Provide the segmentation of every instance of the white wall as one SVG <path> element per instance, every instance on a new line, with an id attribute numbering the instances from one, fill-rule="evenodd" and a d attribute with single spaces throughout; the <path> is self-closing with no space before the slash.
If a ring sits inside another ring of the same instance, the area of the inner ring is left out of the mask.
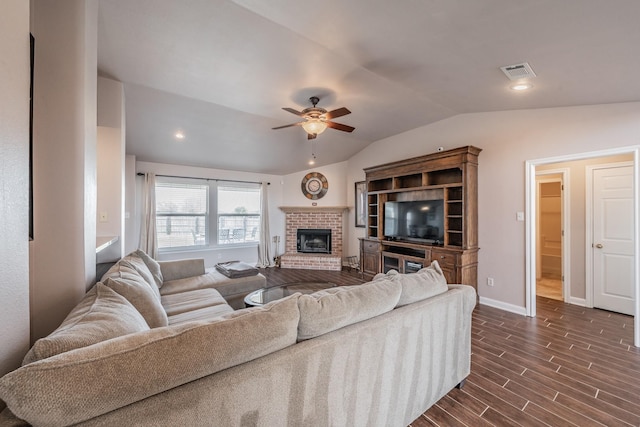
<path id="1" fill-rule="evenodd" d="M 140 231 L 139 228 L 140 224 L 138 220 L 138 213 L 136 199 L 137 190 L 136 181 L 136 159 L 134 155 L 125 155 L 125 194 L 124 219 L 124 247 L 123 254 L 128 254 L 138 248 Z"/>
<path id="2" fill-rule="evenodd" d="M 199 178 L 220 179 L 259 182 L 270 182 L 268 193 L 269 211 L 269 227 L 272 236 L 284 236 L 284 216 L 278 207 L 283 205 L 283 182 L 281 176 L 233 171 L 156 163 L 137 161 L 136 166 L 136 173 L 152 172 L 158 175 L 164 175 Z M 213 267 L 216 263 L 233 260 L 239 260 L 254 264 L 258 261 L 258 252 L 256 244 L 248 244 L 244 246 L 235 246 L 230 248 L 216 249 L 206 249 L 190 251 L 177 251 L 169 253 L 165 252 L 158 255 L 158 260 L 169 260 L 189 258 L 204 258 L 206 267 Z M 140 224 L 140 208 L 135 223 Z M 127 184 L 127 192 L 131 192 L 131 186 Z M 138 184 L 142 181 L 142 177 L 138 177 Z M 136 192 L 141 195 L 141 190 Z M 139 184 L 134 187 L 139 188 Z"/>
<path id="3" fill-rule="evenodd" d="M 346 177 L 348 162 L 342 162 L 326 166 L 314 168 L 283 176 L 283 206 L 310 207 L 316 202 L 318 207 L 339 206 L 350 206 L 347 202 L 347 188 Z M 306 174 L 312 172 L 318 172 L 324 175 L 327 179 L 329 185 L 327 193 L 320 199 L 316 200 L 311 200 L 305 197 L 302 191 L 301 183 Z"/>
<path id="4" fill-rule="evenodd" d="M 96 156 L 97 0 L 72 0 L 61 2 L 34 0 L 32 11 L 32 32 L 36 40 L 34 99 L 34 239 L 31 245 L 31 340 L 42 337 L 56 328 L 95 280 L 96 249 Z"/>
<path id="5" fill-rule="evenodd" d="M 121 236 L 121 217 L 123 177 L 123 171 L 121 133 L 119 128 L 98 126 L 97 131 L 97 214 L 96 234 L 98 237 L 111 236 Z"/>
<path id="6" fill-rule="evenodd" d="M 0 121 L 2 125 L 0 133 L 0 191 L 0 273 L 0 376 L 18 367 L 29 346 L 29 264 L 28 241 L 29 128 L 29 3 L 22 0 L 5 0 L 0 15 L 0 75 Z"/>
<path id="7" fill-rule="evenodd" d="M 353 186 L 353 181 L 364 179 L 360 171 L 366 167 L 434 152 L 440 146 L 449 149 L 472 144 L 483 149 L 479 157 L 479 246 L 478 289 L 481 296 L 518 307 L 525 307 L 525 222 L 516 222 L 516 211 L 525 211 L 525 161 L 640 144 L 640 103 L 618 104 L 467 114 L 457 116 L 374 143 L 350 159 L 348 168 L 350 175 L 348 186 Z M 359 228 L 353 232 L 349 242 L 349 253 L 358 254 L 356 235 L 362 233 Z M 487 276 L 495 279 L 495 287 L 486 286 Z"/>
<path id="8" fill-rule="evenodd" d="M 124 94 L 124 88 L 122 83 L 114 80 L 103 77 L 98 77 L 97 80 L 97 125 L 107 127 L 122 129 L 125 123 Z"/>
<path id="9" fill-rule="evenodd" d="M 118 242 L 114 245 L 98 255 L 98 262 L 116 260 L 124 256 L 125 240 L 124 214 L 125 208 L 125 127 L 124 88 L 122 83 L 99 76 L 97 80 L 97 122 L 98 126 L 97 143 L 97 215 L 96 236 L 101 237 L 109 237 L 118 236 Z"/>

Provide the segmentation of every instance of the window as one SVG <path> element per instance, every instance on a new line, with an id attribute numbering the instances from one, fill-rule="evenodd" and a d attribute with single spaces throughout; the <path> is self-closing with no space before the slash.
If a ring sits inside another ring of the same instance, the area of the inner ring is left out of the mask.
<path id="1" fill-rule="evenodd" d="M 156 226 L 158 249 L 192 246 L 206 246 L 206 232 L 208 220 L 208 199 L 209 189 L 207 184 L 200 184 L 184 182 L 156 182 Z"/>
<path id="2" fill-rule="evenodd" d="M 219 185 L 217 194 L 218 206 L 217 212 L 218 216 L 218 243 L 222 244 L 246 242 L 258 242 L 259 238 L 260 214 L 260 187 L 249 187 L 245 184 L 241 185 L 226 182 Z"/>
<path id="3" fill-rule="evenodd" d="M 179 178 L 158 177 L 156 184 L 156 224 L 158 248 L 162 250 L 177 248 L 204 248 L 212 246 L 231 245 L 247 243 L 255 243 L 259 242 L 260 214 L 260 184 Z"/>

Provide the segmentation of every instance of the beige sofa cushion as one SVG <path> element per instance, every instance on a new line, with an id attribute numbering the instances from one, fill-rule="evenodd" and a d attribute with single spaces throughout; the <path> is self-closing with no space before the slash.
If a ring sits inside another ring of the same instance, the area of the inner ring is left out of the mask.
<path id="1" fill-rule="evenodd" d="M 381 272 L 375 276 L 373 280 L 387 280 L 396 281 L 400 283 L 402 287 L 402 292 L 397 307 L 403 306 L 435 296 L 445 292 L 448 290 L 446 279 L 437 261 L 434 260 L 431 265 L 422 269 L 415 273 L 405 274 L 400 274 L 395 270 L 391 270 L 385 274 Z"/>
<path id="2" fill-rule="evenodd" d="M 48 336 L 37 340 L 34 345 L 24 358 L 23 364 L 27 364 L 78 348 L 88 346 L 102 341 L 132 333 L 149 330 L 149 326 L 137 310 L 123 297 L 99 282 L 86 294 L 84 298 L 71 312 L 59 327 Z"/>
<path id="3" fill-rule="evenodd" d="M 194 277 L 172 280 L 166 280 L 167 276 L 165 275 L 165 281 L 161 290 L 161 296 L 166 296 L 200 289 L 215 288 L 233 309 L 243 309 L 245 306 L 244 301 L 244 297 L 248 294 L 258 289 L 266 287 L 266 279 L 264 275 L 258 274 L 253 276 L 231 279 L 223 275 L 214 268 L 210 268 L 203 274 Z M 165 262 L 162 263 L 164 269 Z"/>
<path id="4" fill-rule="evenodd" d="M 226 304 L 215 305 L 173 315 L 168 316 L 168 321 L 171 326 L 194 321 L 211 320 L 229 313 L 235 312 L 232 307 L 225 303 Z"/>
<path id="5" fill-rule="evenodd" d="M 68 425 L 86 420 L 233 366 L 247 362 L 295 344 L 299 318 L 298 301 L 299 293 L 263 306 L 236 311 L 218 319 L 204 322 L 193 322 L 121 337 L 65 353 L 24 366 L 0 378 L 0 397 L 16 416 L 34 425 Z"/>
<path id="6" fill-rule="evenodd" d="M 157 285 L 153 276 L 144 262 L 140 257 L 133 255 L 129 255 L 121 259 L 118 263 L 123 271 L 129 271 L 124 268 L 126 267 L 131 269 L 141 276 L 141 277 L 150 287 L 158 299 L 160 295 L 159 289 Z"/>
<path id="7" fill-rule="evenodd" d="M 149 270 L 154 279 L 156 284 L 158 288 L 162 287 L 164 281 L 160 265 L 155 259 L 151 258 L 148 254 L 143 251 L 139 249 L 132 253 L 141 258 Z"/>
<path id="8" fill-rule="evenodd" d="M 185 259 L 169 261 L 161 261 L 159 264 L 163 278 L 163 287 L 165 282 L 199 276 L 205 273 L 204 259 L 199 258 L 197 259 Z"/>
<path id="9" fill-rule="evenodd" d="M 165 281 L 160 294 L 166 295 L 199 289 L 208 288 L 215 288 L 224 297 L 231 295 L 240 294 L 244 293 L 245 295 L 260 288 L 266 287 L 266 279 L 262 274 L 246 277 L 232 279 L 225 276 L 214 268 L 208 268 L 203 274 L 193 277 L 169 281 Z"/>
<path id="10" fill-rule="evenodd" d="M 341 287 L 321 291 L 308 295 L 302 295 L 298 301 L 300 312 L 300 322 L 298 326 L 298 340 L 305 340 L 319 336 L 348 325 L 362 321 L 392 310 L 399 300 L 402 288 L 399 282 L 384 279 L 380 279 L 359 286 Z"/>
<path id="11" fill-rule="evenodd" d="M 168 325 L 167 315 L 161 304 L 160 298 L 156 296 L 149 285 L 137 274 L 123 273 L 120 278 L 110 277 L 103 281 L 105 285 L 124 297 L 139 311 L 146 321 L 150 328 L 154 328 Z"/>
<path id="12" fill-rule="evenodd" d="M 210 288 L 206 289 L 200 289 L 181 293 L 161 296 L 161 302 L 163 307 L 168 316 L 171 316 L 200 309 L 218 305 L 227 305 L 227 303 L 217 290 Z"/>

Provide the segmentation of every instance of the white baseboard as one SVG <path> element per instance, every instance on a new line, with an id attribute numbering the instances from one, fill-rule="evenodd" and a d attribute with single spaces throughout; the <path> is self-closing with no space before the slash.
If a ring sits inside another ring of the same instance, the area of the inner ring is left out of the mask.
<path id="1" fill-rule="evenodd" d="M 507 303 L 501 301 L 495 300 L 480 296 L 479 300 L 480 304 L 486 305 L 491 307 L 496 308 L 517 314 L 524 316 L 526 316 L 526 308 Z"/>
<path id="2" fill-rule="evenodd" d="M 569 297 L 569 299 L 568 303 L 571 304 L 580 306 L 585 307 L 587 307 L 586 299 L 573 297 Z"/>

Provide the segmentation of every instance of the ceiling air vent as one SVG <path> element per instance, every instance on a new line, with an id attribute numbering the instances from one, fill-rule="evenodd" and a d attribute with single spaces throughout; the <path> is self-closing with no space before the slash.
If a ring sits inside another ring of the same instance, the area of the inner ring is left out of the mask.
<path id="1" fill-rule="evenodd" d="M 519 80 L 519 79 L 536 77 L 536 75 L 531 68 L 531 67 L 527 62 L 523 63 L 505 66 L 499 67 L 510 80 Z"/>

